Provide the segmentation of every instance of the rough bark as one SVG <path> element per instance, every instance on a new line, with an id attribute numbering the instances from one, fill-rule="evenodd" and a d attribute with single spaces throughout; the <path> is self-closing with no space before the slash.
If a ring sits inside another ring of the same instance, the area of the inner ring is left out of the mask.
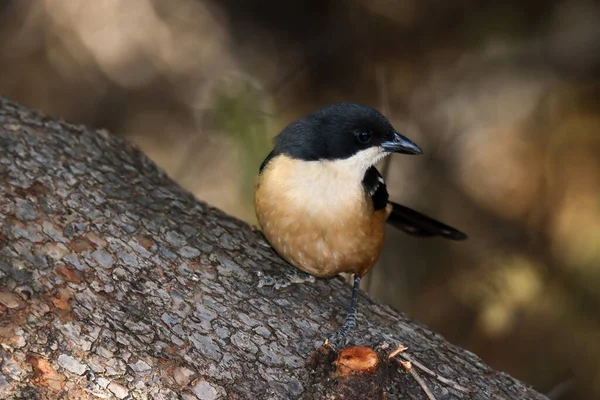
<path id="1" fill-rule="evenodd" d="M 426 399 L 426 394 L 409 373 L 384 358 L 376 373 L 345 378 L 334 375 L 332 363 L 337 353 L 319 350 L 324 338 L 341 324 L 348 305 L 350 289 L 338 279 L 288 287 L 282 290 L 256 289 L 257 272 L 278 273 L 287 268 L 256 230 L 197 200 L 180 188 L 132 145 L 113 135 L 45 117 L 4 99 L 0 103 L 0 398 L 270 399 L 315 398 L 375 398 L 387 393 L 387 398 Z M 423 378 L 437 399 L 469 398 L 480 399 L 545 399 L 542 395 L 507 375 L 492 370 L 473 354 L 445 342 L 440 335 L 361 294 L 355 342 L 374 347 L 384 355 L 400 342 L 409 347 L 410 355 L 434 371 L 473 391 L 468 395 L 422 373 Z M 361 382 L 372 386 L 361 389 Z"/>

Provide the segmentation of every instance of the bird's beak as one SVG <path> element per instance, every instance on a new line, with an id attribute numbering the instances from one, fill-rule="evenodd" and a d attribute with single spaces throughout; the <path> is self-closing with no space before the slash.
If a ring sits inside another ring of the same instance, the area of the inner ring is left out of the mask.
<path id="1" fill-rule="evenodd" d="M 393 139 L 382 142 L 381 147 L 387 152 L 391 152 L 405 154 L 411 154 L 418 155 L 423 153 L 421 149 L 414 143 L 412 141 L 396 132 L 393 132 Z"/>

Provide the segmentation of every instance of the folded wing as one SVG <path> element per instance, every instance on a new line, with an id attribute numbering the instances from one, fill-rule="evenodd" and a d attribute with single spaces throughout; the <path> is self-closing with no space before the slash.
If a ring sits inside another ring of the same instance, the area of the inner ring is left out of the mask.
<path id="1" fill-rule="evenodd" d="M 387 202 L 394 207 L 387 221 L 391 225 L 413 236 L 426 237 L 438 236 L 452 240 L 463 240 L 467 238 L 467 235 L 460 231 L 425 215 L 406 207 L 390 201 Z"/>

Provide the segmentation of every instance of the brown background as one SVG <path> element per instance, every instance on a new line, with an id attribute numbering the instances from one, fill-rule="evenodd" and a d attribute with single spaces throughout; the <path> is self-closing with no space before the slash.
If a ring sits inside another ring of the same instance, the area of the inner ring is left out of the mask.
<path id="1" fill-rule="evenodd" d="M 391 231 L 379 264 L 364 286 L 376 297 L 441 332 L 453 343 L 469 348 L 494 366 L 534 385 L 539 391 L 556 393 L 573 382 L 563 399 L 596 399 L 600 394 L 600 5 L 592 0 L 503 2 L 459 0 L 314 0 L 310 1 L 232 0 L 109 0 L 98 2 L 79 0 L 0 1 L 0 94 L 62 118 L 110 130 L 135 142 L 170 175 L 199 198 L 253 223 L 251 202 L 253 178 L 275 135 L 284 125 L 321 105 L 342 100 L 369 104 L 384 111 L 398 129 L 425 149 L 423 157 L 394 157 L 387 170 L 388 187 L 393 199 L 443 220 L 467 232 L 471 240 L 460 244 L 416 239 Z"/>

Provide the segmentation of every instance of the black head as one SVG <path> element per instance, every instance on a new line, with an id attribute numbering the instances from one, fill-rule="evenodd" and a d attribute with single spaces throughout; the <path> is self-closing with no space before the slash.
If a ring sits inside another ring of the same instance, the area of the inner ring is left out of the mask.
<path id="1" fill-rule="evenodd" d="M 373 149 L 379 149 L 380 156 L 394 152 L 408 154 L 422 154 L 421 149 L 413 142 L 396 132 L 390 122 L 379 112 L 367 106 L 350 103 L 337 103 L 325 107 L 289 125 L 276 137 L 273 155 L 284 154 L 296 159 L 300 159 L 309 161 L 347 159 L 364 150 Z"/>

